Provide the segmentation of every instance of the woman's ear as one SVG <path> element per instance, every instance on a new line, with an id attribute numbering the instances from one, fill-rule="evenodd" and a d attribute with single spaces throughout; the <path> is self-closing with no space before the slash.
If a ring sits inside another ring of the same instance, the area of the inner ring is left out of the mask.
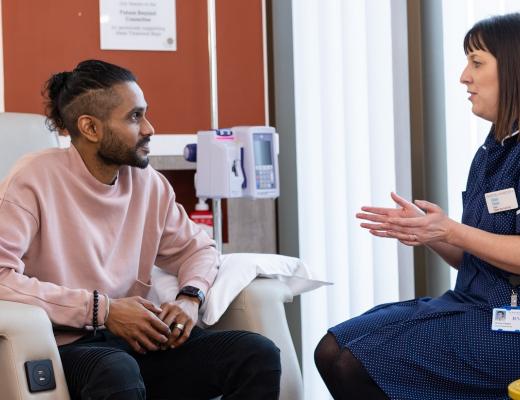
<path id="1" fill-rule="evenodd" d="M 82 115 L 78 117 L 77 126 L 81 136 L 89 142 L 94 143 L 98 143 L 101 139 L 101 122 L 98 118 L 88 115 Z"/>

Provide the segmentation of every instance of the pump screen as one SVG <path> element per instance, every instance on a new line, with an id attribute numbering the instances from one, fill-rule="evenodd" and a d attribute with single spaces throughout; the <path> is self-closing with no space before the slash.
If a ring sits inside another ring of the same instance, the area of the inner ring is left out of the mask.
<path id="1" fill-rule="evenodd" d="M 276 188 L 274 164 L 273 155 L 273 134 L 255 133 L 253 135 L 253 148 L 254 148 L 256 188 L 258 190 L 271 190 Z"/>
<path id="2" fill-rule="evenodd" d="M 272 165 L 273 163 L 272 158 L 272 154 L 271 135 L 261 134 L 254 134 L 254 147 L 255 165 Z"/>

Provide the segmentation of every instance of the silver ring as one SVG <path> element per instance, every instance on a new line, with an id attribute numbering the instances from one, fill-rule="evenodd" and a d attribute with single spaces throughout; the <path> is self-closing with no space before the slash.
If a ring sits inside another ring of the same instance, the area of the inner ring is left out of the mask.
<path id="1" fill-rule="evenodd" d="M 183 331 L 185 327 L 185 325 L 180 323 L 176 323 L 174 326 L 174 328 L 176 328 L 180 330 L 181 331 Z"/>

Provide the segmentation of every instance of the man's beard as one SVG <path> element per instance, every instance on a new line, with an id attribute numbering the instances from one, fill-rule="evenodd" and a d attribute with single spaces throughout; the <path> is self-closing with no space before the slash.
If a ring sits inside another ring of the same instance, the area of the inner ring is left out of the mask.
<path id="1" fill-rule="evenodd" d="M 113 132 L 109 127 L 105 125 L 104 130 L 104 135 L 99 149 L 97 153 L 98 157 L 107 165 L 120 165 L 118 166 L 126 165 L 143 169 L 147 167 L 149 163 L 149 159 L 146 155 L 141 157 L 138 153 L 138 149 L 149 142 L 151 138 L 147 137 L 143 138 L 138 141 L 135 147 L 130 147 L 123 143 Z"/>

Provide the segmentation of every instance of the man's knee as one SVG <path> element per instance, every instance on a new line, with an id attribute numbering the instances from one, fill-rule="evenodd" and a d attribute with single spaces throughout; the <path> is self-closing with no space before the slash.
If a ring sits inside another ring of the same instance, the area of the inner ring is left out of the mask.
<path id="1" fill-rule="evenodd" d="M 146 393 L 143 380 L 141 376 L 139 366 L 134 358 L 125 352 L 118 350 L 106 354 L 101 357 L 98 356 L 91 367 L 90 378 L 87 385 L 83 388 L 82 393 L 84 398 L 115 400 L 121 399 L 144 400 L 146 397 Z"/>
<path id="2" fill-rule="evenodd" d="M 250 368 L 258 373 L 276 371 L 281 371 L 280 355 L 280 351 L 276 345 L 269 339 L 259 334 L 248 332 L 243 332 L 239 340 L 236 341 L 234 349 L 237 354 L 241 355 L 243 363 L 243 368 L 252 367 Z"/>

